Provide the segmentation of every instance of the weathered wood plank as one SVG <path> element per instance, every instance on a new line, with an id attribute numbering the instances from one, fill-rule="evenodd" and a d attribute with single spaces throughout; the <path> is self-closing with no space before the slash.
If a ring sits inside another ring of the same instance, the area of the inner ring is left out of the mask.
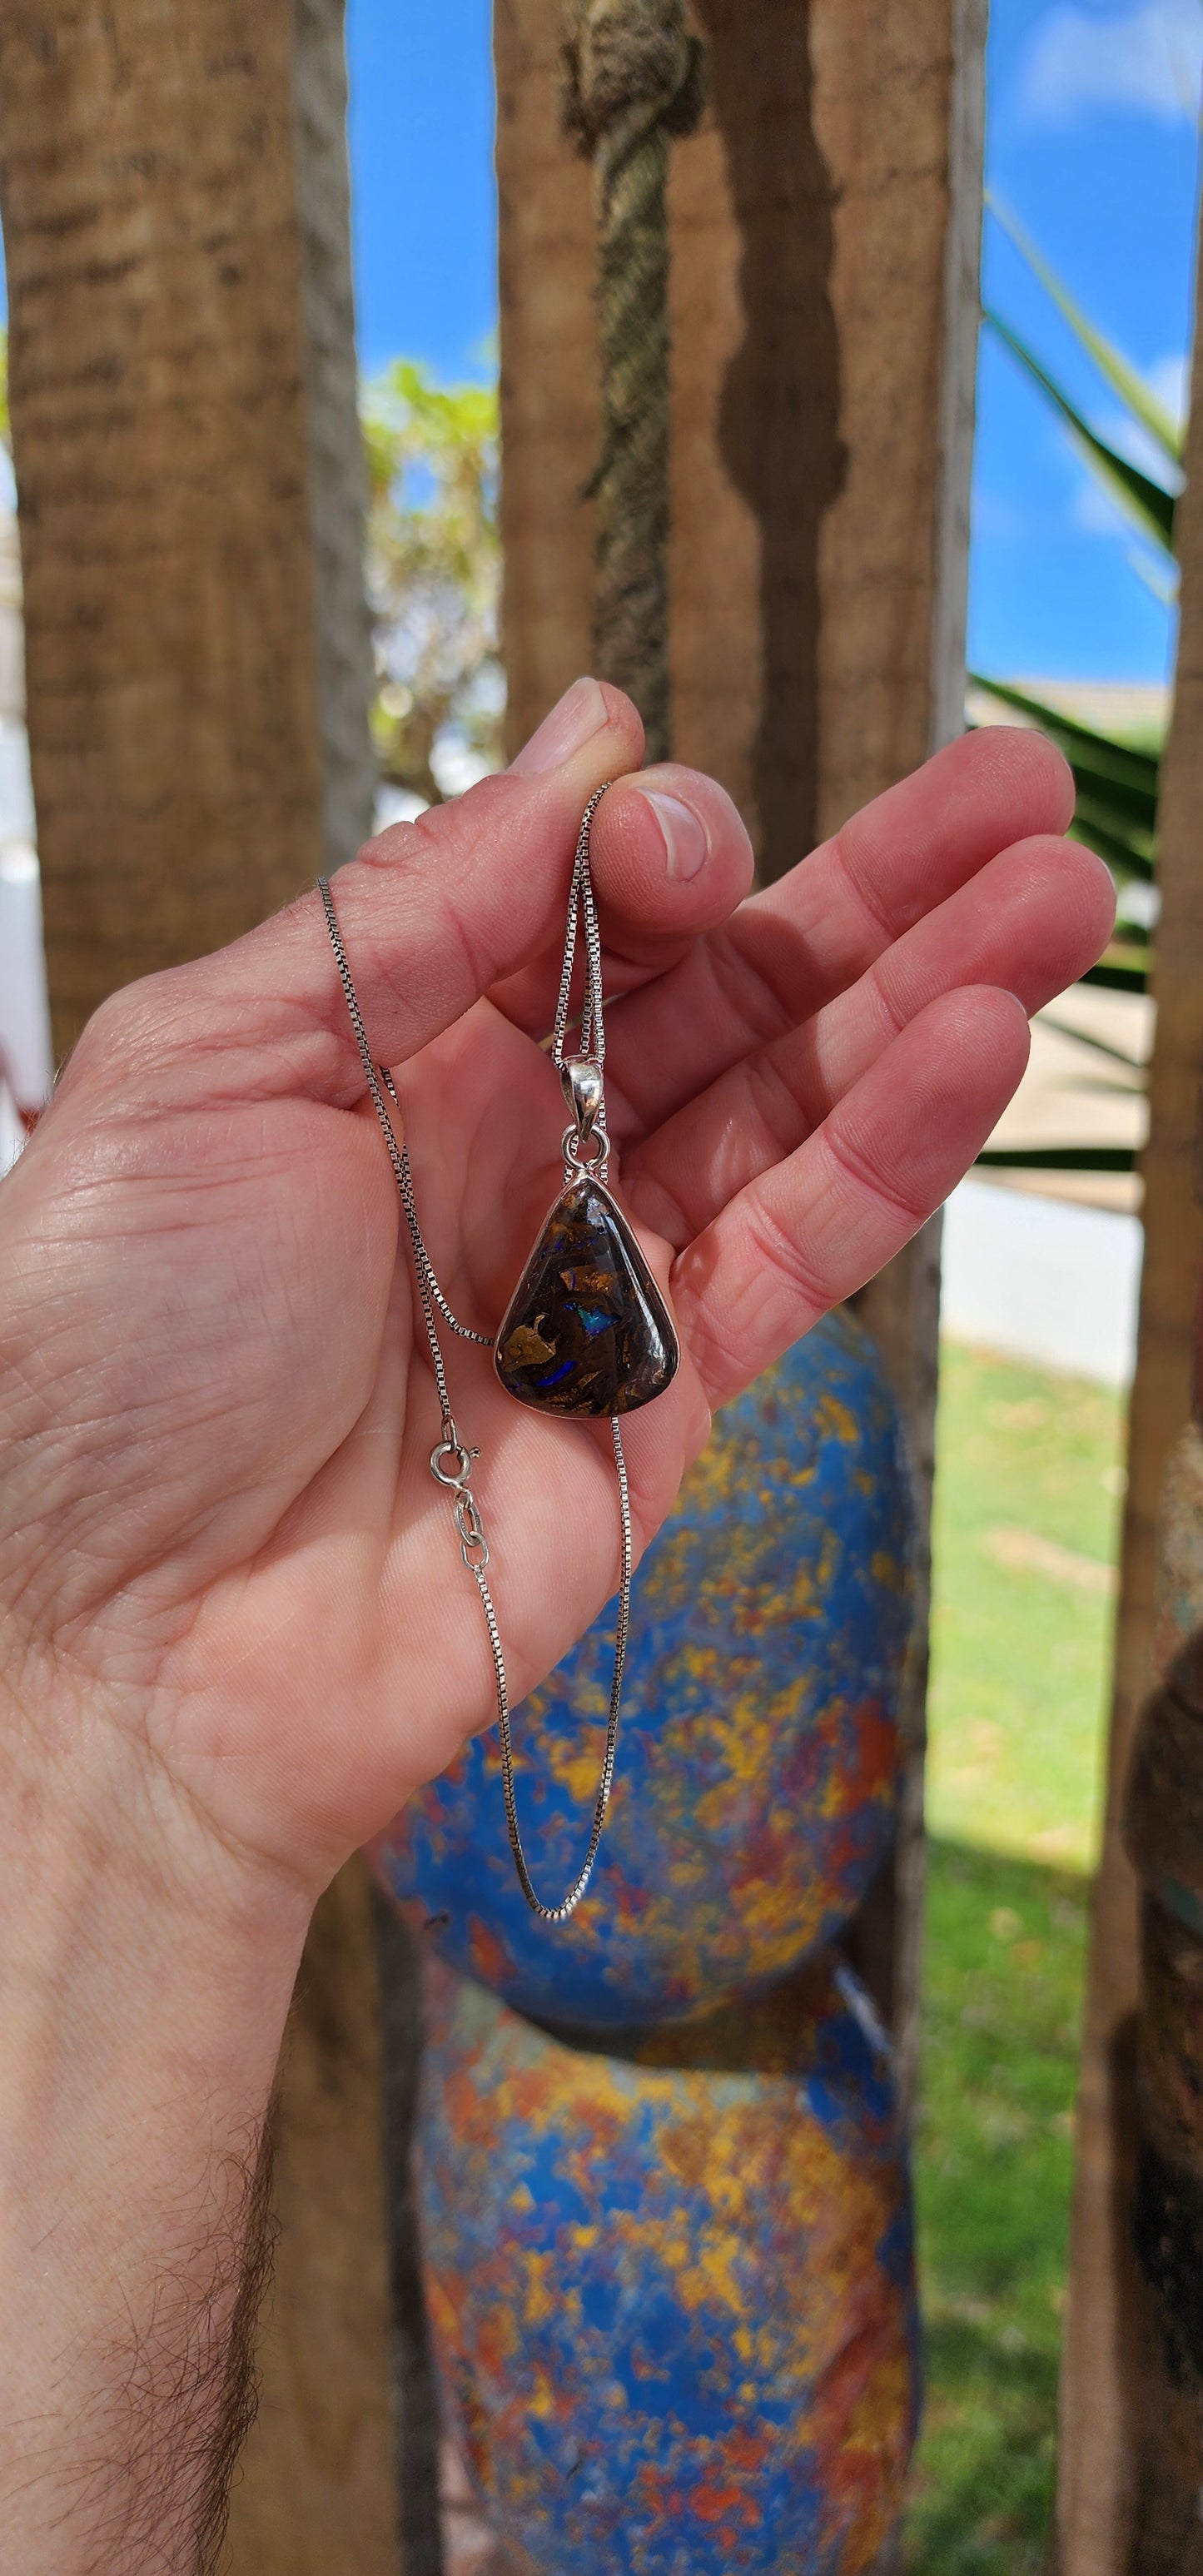
<path id="1" fill-rule="evenodd" d="M 1159 837 L 1160 920 L 1155 966 L 1156 1035 L 1150 1078 L 1150 1136 L 1143 1157 L 1145 1241 L 1136 1376 L 1132 1396 L 1103 1853 L 1094 1895 L 1078 2122 L 1070 2287 L 1061 2388 L 1061 2450 L 1057 2526 L 1062 2576 L 1126 2576 L 1134 2545 L 1144 2345 L 1129 2219 L 1134 2155 L 1133 2032 L 1138 1980 L 1137 1887 L 1120 1842 L 1121 1805 L 1137 1714 L 1155 1679 L 1152 1655 L 1156 1513 L 1166 1462 L 1190 1417 L 1192 1319 L 1203 1255 L 1203 1227 L 1196 1173 L 1203 1027 L 1203 334 L 1197 335 L 1186 492 L 1178 513 L 1182 590 L 1174 716 L 1163 772 Z"/>
<path id="2" fill-rule="evenodd" d="M 9 284 L 11 405 L 24 573 L 29 718 L 56 1048 L 63 1051 L 102 996 L 134 975 L 205 950 L 255 921 L 317 868 L 321 844 L 312 554 L 309 532 L 301 258 L 294 163 L 291 8 L 272 0 L 250 21 L 239 0 L 116 0 L 102 12 L 72 1 L 8 13 L 0 23 L 0 186 Z"/>
<path id="3" fill-rule="evenodd" d="M 373 1892 L 362 1861 L 343 1871 L 318 1907 L 303 1961 L 281 2067 L 274 2200 L 280 2230 L 275 2277 L 260 2337 L 261 2402 L 234 2494 L 230 2540 L 231 2576 L 397 2576 L 401 2565 L 394 2458 L 389 2278 L 383 2219 L 385 2200 L 380 1998 L 375 1968 Z"/>

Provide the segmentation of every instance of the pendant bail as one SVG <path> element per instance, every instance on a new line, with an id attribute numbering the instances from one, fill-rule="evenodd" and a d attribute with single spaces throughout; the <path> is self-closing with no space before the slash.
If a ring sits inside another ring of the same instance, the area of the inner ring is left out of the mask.
<path id="1" fill-rule="evenodd" d="M 566 1103 L 575 1120 L 578 1143 L 584 1145 L 599 1119 L 604 1127 L 604 1094 L 601 1068 L 594 1058 L 584 1056 L 565 1058 L 560 1068 L 560 1079 Z"/>

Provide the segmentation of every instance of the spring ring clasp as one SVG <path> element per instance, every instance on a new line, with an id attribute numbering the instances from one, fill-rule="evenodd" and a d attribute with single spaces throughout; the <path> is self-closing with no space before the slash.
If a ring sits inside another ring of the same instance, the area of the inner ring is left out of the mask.
<path id="1" fill-rule="evenodd" d="M 472 1467 L 481 1452 L 459 1441 L 454 1420 L 444 1420 L 442 1439 L 430 1455 L 431 1472 L 440 1485 L 455 1495 L 454 1519 L 464 1564 L 472 1573 L 482 1572 L 489 1562 L 489 1549 L 477 1502 L 470 1485 Z"/>
<path id="2" fill-rule="evenodd" d="M 457 1492 L 467 1488 L 470 1481 L 472 1465 L 480 1456 L 479 1449 L 467 1447 L 459 1441 L 454 1421 L 444 1423 L 444 1437 L 430 1454 L 430 1470 L 435 1479 L 446 1489 Z M 449 1459 L 456 1463 L 450 1473 L 444 1462 Z"/>

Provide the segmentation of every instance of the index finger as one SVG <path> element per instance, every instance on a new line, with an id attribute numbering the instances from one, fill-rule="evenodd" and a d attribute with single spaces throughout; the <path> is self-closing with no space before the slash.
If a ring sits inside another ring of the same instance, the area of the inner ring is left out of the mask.
<path id="1" fill-rule="evenodd" d="M 1000 726 L 963 736 L 852 816 L 841 829 L 691 952 L 654 992 L 633 994 L 609 1027 L 608 1064 L 625 1113 L 615 1129 L 621 1140 L 651 1131 L 753 1050 L 783 1037 L 853 984 L 902 936 L 974 878 L 1000 851 L 1035 836 L 1061 834 L 1073 813 L 1073 779 L 1065 762 L 1047 739 L 1032 731 Z"/>
<path id="2" fill-rule="evenodd" d="M 532 968 L 562 944 L 573 857 L 583 809 L 595 789 L 609 779 L 619 782 L 599 807 L 592 838 L 595 885 L 606 941 L 636 975 L 656 971 L 739 902 L 752 867 L 746 836 L 722 790 L 685 772 L 632 777 L 644 740 L 639 716 L 621 690 L 588 678 L 573 685 L 508 772 L 486 778 L 460 798 L 382 833 L 332 878 L 332 893 L 372 1052 L 379 1061 L 398 1067 L 463 1016 L 489 989 Z M 243 1098 L 296 1090 L 343 1106 L 363 1092 L 362 1073 L 317 894 L 312 891 L 222 952 L 148 980 L 97 1015 L 111 1035 L 114 1008 L 136 1029 L 161 1094 L 172 1068 L 203 1041 L 208 1062 L 234 1052 Z M 674 866 L 672 810 L 675 802 L 704 845 L 693 874 Z M 96 1040 L 86 1032 L 74 1061 L 96 1061 Z"/>

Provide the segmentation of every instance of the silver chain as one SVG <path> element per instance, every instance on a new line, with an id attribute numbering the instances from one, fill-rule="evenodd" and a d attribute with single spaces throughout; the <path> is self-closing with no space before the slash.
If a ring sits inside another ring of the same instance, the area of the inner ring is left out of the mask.
<path id="1" fill-rule="evenodd" d="M 341 936 L 328 879 L 317 879 L 330 939 L 366 1083 L 394 1173 L 409 1235 L 420 1304 L 441 1411 L 441 1437 L 430 1457 L 431 1473 L 454 1496 L 453 1515 L 463 1563 L 477 1583 L 494 1667 L 506 1823 L 517 1874 L 526 1902 L 547 1923 L 566 1921 L 580 1902 L 589 1884 L 602 1835 L 613 1782 L 630 1611 L 633 1545 L 629 1489 L 619 1416 L 611 1417 L 611 1435 L 618 1482 L 621 1528 L 621 1563 L 613 1674 L 604 1755 L 587 1850 L 579 1874 L 559 1906 L 545 1906 L 531 1883 L 517 1822 L 510 1707 L 502 1641 L 487 1574 L 489 1546 L 470 1478 L 480 1451 L 461 1442 L 452 1411 L 437 1318 L 463 1339 L 491 1349 L 494 1339 L 459 1322 L 439 1285 L 419 1224 L 407 1145 L 398 1142 L 387 1102 L 401 1106 L 391 1073 L 373 1059 Z M 605 786 L 595 792 L 584 809 L 574 862 L 563 965 L 554 1025 L 553 1062 L 563 1069 L 579 915 L 584 929 L 586 988 L 580 1028 L 580 1051 L 601 1071 L 604 1055 L 601 947 L 589 860 L 590 829 Z M 575 1131 L 565 1131 L 565 1178 L 587 1169 L 604 1182 L 609 1148 L 603 1114 L 591 1121 L 588 1141 L 598 1143 L 595 1160 L 570 1149 Z"/>
<path id="2" fill-rule="evenodd" d="M 583 814 L 577 843 L 570 892 L 564 956 L 555 1018 L 552 1054 L 556 1068 L 564 1067 L 569 1003 L 576 947 L 578 911 L 583 921 L 586 953 L 586 988 L 580 1028 L 579 1054 L 592 1058 L 600 1074 L 604 1065 L 605 1049 L 602 985 L 601 947 L 589 858 L 592 819 L 608 787 L 604 785 L 590 797 Z"/>

